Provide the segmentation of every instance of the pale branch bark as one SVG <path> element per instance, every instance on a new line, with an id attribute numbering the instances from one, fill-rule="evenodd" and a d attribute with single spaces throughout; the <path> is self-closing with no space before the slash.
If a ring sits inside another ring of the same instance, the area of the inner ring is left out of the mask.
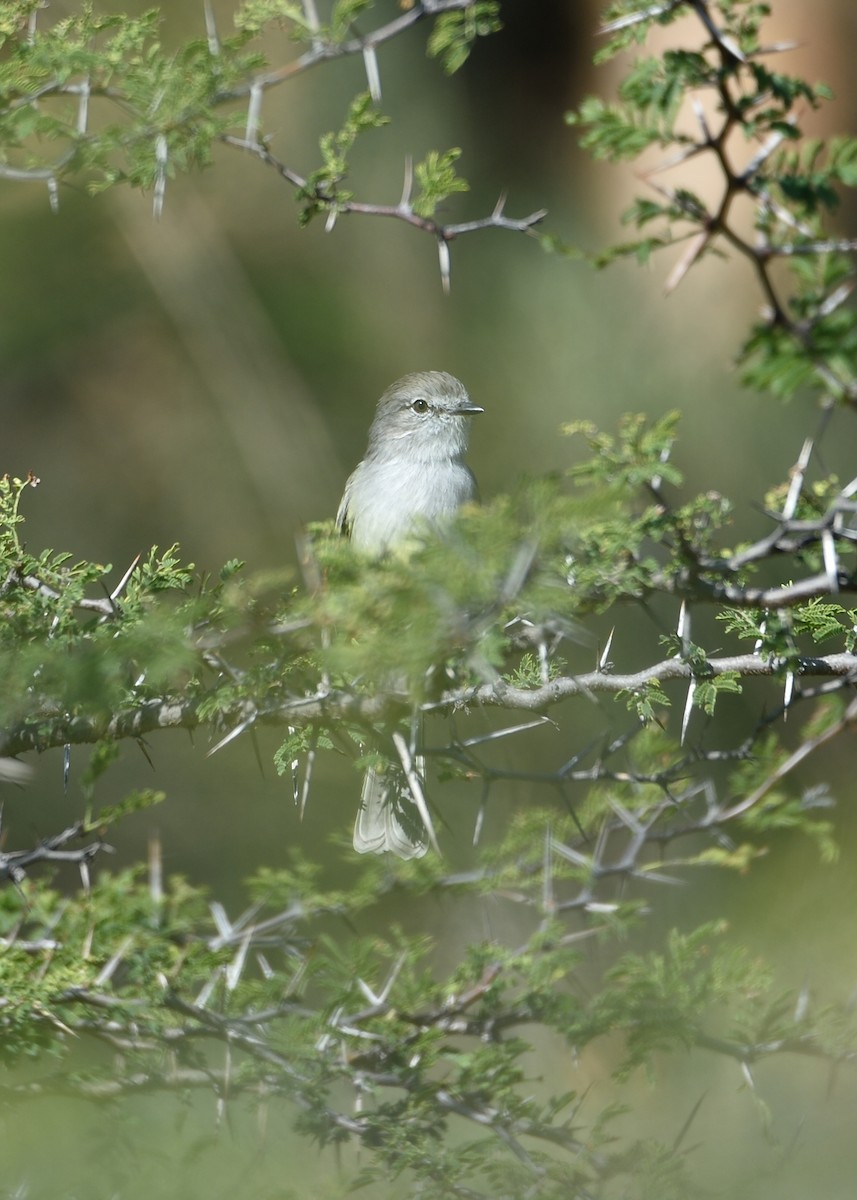
<path id="1" fill-rule="evenodd" d="M 600 670 L 577 676 L 562 676 L 535 688 L 517 687 L 500 680 L 482 684 L 473 688 L 449 691 L 437 704 L 428 707 L 436 709 L 473 705 L 543 711 L 567 697 L 601 692 L 612 693 L 634 693 L 654 682 L 660 683 L 675 680 L 705 679 L 733 672 L 741 677 L 776 677 L 789 669 L 801 677 L 818 675 L 857 679 L 857 654 L 841 653 L 827 656 L 790 659 L 766 659 L 756 654 L 749 654 L 707 659 L 703 667 L 696 667 L 680 659 L 668 659 L 635 673 L 622 675 Z"/>
<path id="2" fill-rule="evenodd" d="M 200 707 L 210 696 L 190 697 L 177 696 L 148 699 L 113 713 L 71 715 L 49 711 L 0 731 L 0 757 L 12 757 L 31 751 L 42 751 L 59 746 L 141 738 L 158 730 L 212 728 L 264 726 L 299 726 L 345 722 L 366 726 L 411 710 L 410 698 L 396 692 L 369 695 L 337 689 L 298 697 L 274 704 L 244 701 L 219 713 L 216 719 L 200 717 Z M 469 706 L 543 712 L 569 697 L 638 692 L 653 683 L 712 678 L 731 672 L 742 678 L 776 678 L 790 671 L 800 678 L 825 677 L 857 682 L 857 654 L 846 652 L 817 657 L 765 658 L 753 653 L 707 659 L 701 666 L 672 657 L 634 673 L 620 674 L 604 670 L 559 677 L 535 687 L 521 687 L 498 679 L 471 686 L 449 688 L 438 700 L 424 704 L 424 711 L 449 713 Z"/>

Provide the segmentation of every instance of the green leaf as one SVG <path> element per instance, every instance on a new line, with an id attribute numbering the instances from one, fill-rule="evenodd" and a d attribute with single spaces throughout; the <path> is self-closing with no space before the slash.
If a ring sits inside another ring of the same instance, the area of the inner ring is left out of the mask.
<path id="1" fill-rule="evenodd" d="M 453 148 L 444 152 L 430 151 L 424 160 L 415 166 L 415 175 L 419 191 L 413 203 L 413 210 L 418 216 L 429 218 L 434 215 L 438 207 L 451 195 L 469 191 L 469 183 L 457 175 L 455 165 L 461 155 L 460 148 Z"/>
<path id="2" fill-rule="evenodd" d="M 499 18 L 500 4 L 495 0 L 475 0 L 463 10 L 440 14 L 436 19 L 428 41 L 427 52 L 430 57 L 439 59 L 446 74 L 452 74 L 461 68 L 467 60 L 477 39 L 499 31 L 503 27 Z"/>

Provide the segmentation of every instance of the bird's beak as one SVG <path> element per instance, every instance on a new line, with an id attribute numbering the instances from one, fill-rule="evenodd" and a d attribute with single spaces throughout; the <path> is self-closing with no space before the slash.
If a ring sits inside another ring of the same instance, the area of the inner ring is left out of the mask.
<path id="1" fill-rule="evenodd" d="M 484 409 L 471 403 L 469 401 L 461 404 L 455 410 L 457 415 L 469 415 L 483 413 Z"/>

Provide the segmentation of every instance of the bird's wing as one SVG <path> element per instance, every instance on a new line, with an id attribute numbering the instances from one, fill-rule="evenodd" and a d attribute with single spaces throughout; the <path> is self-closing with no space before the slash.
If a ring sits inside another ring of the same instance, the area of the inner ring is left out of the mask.
<path id="1" fill-rule="evenodd" d="M 357 471 L 355 471 L 347 480 L 342 498 L 340 502 L 335 521 L 335 530 L 345 536 L 350 538 L 351 528 L 348 509 L 353 484 Z"/>

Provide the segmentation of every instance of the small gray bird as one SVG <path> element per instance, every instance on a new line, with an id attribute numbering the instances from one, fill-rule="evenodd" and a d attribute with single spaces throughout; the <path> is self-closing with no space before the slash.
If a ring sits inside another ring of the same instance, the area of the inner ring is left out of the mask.
<path id="1" fill-rule="evenodd" d="M 463 504 L 478 497 L 475 478 L 463 459 L 467 446 L 470 415 L 485 411 L 471 402 L 463 383 L 448 373 L 431 371 L 410 373 L 391 385 L 380 399 L 370 431 L 367 454 L 348 479 L 336 519 L 336 527 L 361 550 L 377 557 L 396 547 L 421 526 L 445 523 Z M 403 773 L 389 772 L 382 775 L 371 769 L 365 773 L 353 844 L 358 853 L 389 851 L 404 859 L 422 856 L 428 847 L 421 821 Z M 419 775 L 423 770 L 418 760 L 416 770 Z"/>

